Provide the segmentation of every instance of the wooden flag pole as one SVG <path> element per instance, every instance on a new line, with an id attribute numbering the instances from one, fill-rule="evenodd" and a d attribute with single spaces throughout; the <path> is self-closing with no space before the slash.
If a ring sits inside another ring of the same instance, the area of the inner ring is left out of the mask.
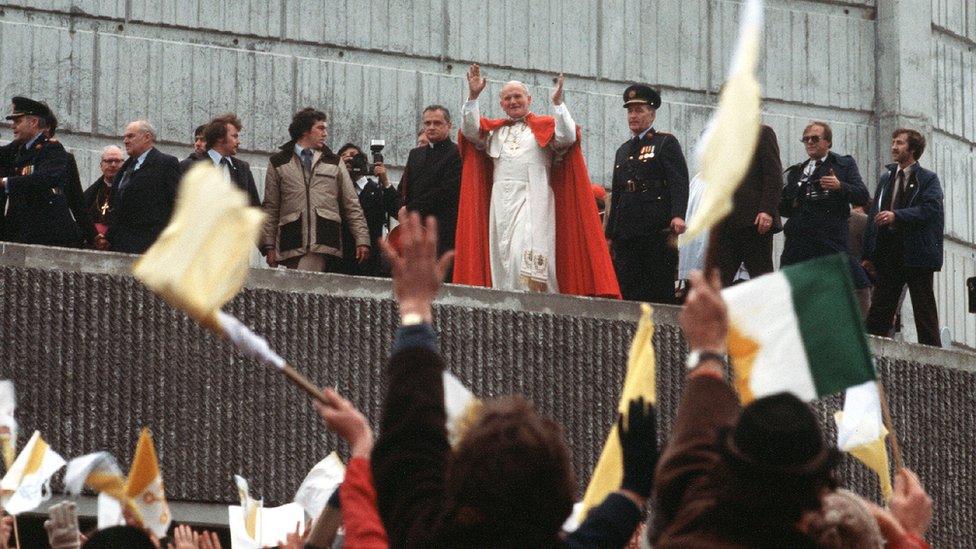
<path id="1" fill-rule="evenodd" d="M 16 549 L 20 549 L 21 547 L 19 538 L 18 523 L 16 515 L 12 515 L 13 517 L 13 530 L 15 541 L 15 545 Z"/>
<path id="2" fill-rule="evenodd" d="M 306 377 L 289 365 L 285 364 L 280 369 L 291 382 L 306 392 L 313 398 L 324 404 L 329 404 L 321 393 L 323 392 Z"/>
<path id="3" fill-rule="evenodd" d="M 897 472 L 904 468 L 904 463 L 900 447 L 894 426 L 892 422 L 887 398 L 882 383 L 878 379 L 876 383 L 880 399 L 883 421 L 888 431 L 888 439 L 890 443 L 896 471 Z"/>

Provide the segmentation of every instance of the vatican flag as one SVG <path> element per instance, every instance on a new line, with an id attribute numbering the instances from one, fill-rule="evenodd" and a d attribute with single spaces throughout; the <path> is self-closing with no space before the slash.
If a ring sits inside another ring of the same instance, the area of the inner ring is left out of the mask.
<path id="1" fill-rule="evenodd" d="M 147 428 L 143 428 L 141 432 L 125 488 L 125 495 L 131 508 L 144 526 L 160 537 L 165 536 L 171 522 L 171 516 L 165 496 L 163 481 L 151 435 Z"/>
<path id="2" fill-rule="evenodd" d="M 641 304 L 641 316 L 629 352 L 628 365 L 617 411 L 626 417 L 629 410 L 629 402 L 641 396 L 649 404 L 656 403 L 656 362 L 652 339 L 654 328 L 651 317 L 652 309 L 648 304 Z M 611 493 L 619 489 L 623 476 L 623 458 L 616 422 L 614 422 L 583 498 L 581 515 L 577 518 L 580 524 L 587 512 L 601 503 Z"/>
<path id="3" fill-rule="evenodd" d="M 247 195 L 222 176 L 210 163 L 197 163 L 181 181 L 172 218 L 157 240 L 133 266 L 134 276 L 173 306 L 186 312 L 204 326 L 219 334 L 225 333 L 217 317 L 220 307 L 236 295 L 245 282 L 248 272 L 250 253 L 255 244 L 264 216 L 260 209 L 249 207 Z"/>
<path id="4" fill-rule="evenodd" d="M 886 501 L 890 499 L 893 492 L 886 442 L 888 432 L 883 423 L 879 390 L 876 381 L 871 381 L 848 388 L 845 394 L 844 410 L 835 413 L 838 430 L 838 448 L 849 453 L 878 475 L 882 496 Z"/>
<path id="5" fill-rule="evenodd" d="M 679 236 L 679 245 L 683 246 L 694 240 L 695 236 L 717 224 L 732 210 L 732 198 L 751 164 L 760 133 L 761 89 L 755 75 L 759 61 L 761 36 L 763 24 L 761 0 L 748 0 L 745 4 L 736 47 L 728 77 L 719 96 L 718 108 L 710 120 L 697 148 L 702 178 L 708 182 L 700 203 L 684 234 Z"/>
<path id="6" fill-rule="evenodd" d="M 9 380 L 2 380 L 0 383 L 0 451 L 2 454 L 5 470 L 10 470 L 16 456 L 17 424 L 15 417 L 16 401 L 14 383 Z"/>
<path id="7" fill-rule="evenodd" d="M 35 431 L 27 444 L 16 458 L 4 477 L 0 482 L 0 499 L 3 507 L 9 514 L 14 515 L 33 510 L 50 497 L 50 489 L 49 485 L 51 476 L 65 464 L 65 460 L 50 448 L 48 444 L 41 438 L 39 431 Z"/>

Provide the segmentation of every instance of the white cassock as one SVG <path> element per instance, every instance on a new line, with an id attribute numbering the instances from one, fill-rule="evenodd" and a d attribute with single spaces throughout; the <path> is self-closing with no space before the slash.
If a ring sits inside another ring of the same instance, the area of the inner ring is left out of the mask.
<path id="1" fill-rule="evenodd" d="M 493 160 L 493 172 L 489 219 L 489 246 L 492 288 L 509 290 L 541 290 L 544 284 L 545 291 L 558 292 L 555 250 L 555 207 L 554 194 L 549 184 L 549 175 L 554 154 L 565 152 L 576 140 L 576 125 L 564 103 L 554 107 L 555 135 L 551 145 L 544 149 L 539 146 L 530 128 L 521 119 L 491 132 L 483 138 L 480 132 L 480 112 L 477 100 L 465 102 L 462 108 L 462 133 L 466 139 L 488 155 Z"/>

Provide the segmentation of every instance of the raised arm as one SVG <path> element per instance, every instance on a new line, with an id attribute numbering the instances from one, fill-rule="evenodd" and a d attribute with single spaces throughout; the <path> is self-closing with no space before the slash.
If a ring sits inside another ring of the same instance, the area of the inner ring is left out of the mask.
<path id="1" fill-rule="evenodd" d="M 553 105 L 553 115 L 555 119 L 555 126 L 554 147 L 557 149 L 566 149 L 576 142 L 577 136 L 577 127 L 563 100 L 563 93 L 564 77 L 561 73 L 557 80 L 556 86 L 551 97 Z"/>
<path id="2" fill-rule="evenodd" d="M 468 99 L 463 105 L 461 110 L 462 116 L 461 132 L 464 137 L 480 149 L 484 147 L 485 143 L 485 138 L 481 135 L 480 124 L 480 110 L 478 100 L 479 96 L 486 86 L 487 81 L 481 74 L 479 65 L 473 63 L 469 68 L 466 76 L 469 90 Z"/>

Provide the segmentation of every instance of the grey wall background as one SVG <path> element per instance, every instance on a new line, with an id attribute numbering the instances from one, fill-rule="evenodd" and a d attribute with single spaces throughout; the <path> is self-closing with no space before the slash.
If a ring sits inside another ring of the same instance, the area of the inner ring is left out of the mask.
<path id="1" fill-rule="evenodd" d="M 274 371 L 246 359 L 144 288 L 127 274 L 133 256 L 0 244 L 0 378 L 15 380 L 22 443 L 35 428 L 65 458 L 106 449 L 128 464 L 141 426 L 152 428 L 170 500 L 208 502 L 212 514 L 226 521 L 226 504 L 237 502 L 231 475 L 243 474 L 269 506 L 290 501 L 307 471 L 331 450 L 347 451 L 322 425 L 305 396 Z M 435 305 L 435 326 L 447 365 L 478 395 L 485 398 L 517 392 L 532 400 L 541 411 L 560 422 L 572 451 L 580 489 L 586 484 L 613 420 L 638 313 L 638 304 L 607 300 L 523 294 L 447 285 Z M 385 384 L 383 370 L 397 320 L 389 280 L 252 269 L 246 289 L 225 308 L 270 341 L 272 347 L 320 386 L 335 386 L 378 424 Z M 972 458 L 972 434 L 976 429 L 976 354 L 928 348 L 871 338 L 906 464 L 917 472 L 936 503 L 935 519 L 927 539 L 936 547 L 965 547 L 976 535 L 976 463 Z M 677 323 L 677 307 L 661 306 L 654 310 L 660 442 L 668 436 L 684 383 L 686 346 Z M 848 456 L 839 470 L 846 485 L 877 501 L 877 480 Z M 815 403 L 829 441 L 837 440 L 831 414 L 843 405 L 839 395 Z"/>
<path id="2" fill-rule="evenodd" d="M 421 107 L 438 101 L 457 111 L 466 94 L 463 75 L 469 62 L 481 62 L 491 82 L 486 98 L 496 94 L 501 82 L 517 77 L 530 85 L 539 111 L 547 110 L 552 77 L 561 70 L 567 74 L 567 104 L 584 129 L 584 148 L 594 182 L 608 183 L 613 151 L 628 136 L 619 94 L 630 81 L 645 81 L 661 88 L 665 99 L 656 126 L 677 136 L 689 155 L 713 108 L 733 48 L 741 3 L 734 0 L 504 0 L 237 1 L 199 0 L 0 0 L 0 98 L 23 93 L 49 102 L 63 121 L 62 140 L 78 155 L 85 181 L 96 179 L 99 148 L 119 141 L 125 122 L 146 116 L 158 127 L 165 151 L 184 157 L 193 128 L 214 114 L 235 110 L 244 121 L 242 157 L 252 163 L 260 187 L 268 153 L 286 139 L 289 116 L 299 107 L 312 104 L 330 113 L 331 146 L 383 137 L 389 143 L 387 161 L 401 167 L 413 143 Z M 922 162 L 939 173 L 946 193 L 946 265 L 935 282 L 941 319 L 956 344 L 976 349 L 976 316 L 966 313 L 964 280 L 976 274 L 976 81 L 976 5 L 970 0 L 767 0 L 765 54 L 761 75 L 765 97 L 764 118 L 778 133 L 785 166 L 804 158 L 798 137 L 810 119 L 826 120 L 834 127 L 834 150 L 855 155 L 870 190 L 888 159 L 889 133 L 900 124 L 920 128 L 931 142 Z M 908 310 L 905 337 L 914 341 L 914 327 Z"/>

